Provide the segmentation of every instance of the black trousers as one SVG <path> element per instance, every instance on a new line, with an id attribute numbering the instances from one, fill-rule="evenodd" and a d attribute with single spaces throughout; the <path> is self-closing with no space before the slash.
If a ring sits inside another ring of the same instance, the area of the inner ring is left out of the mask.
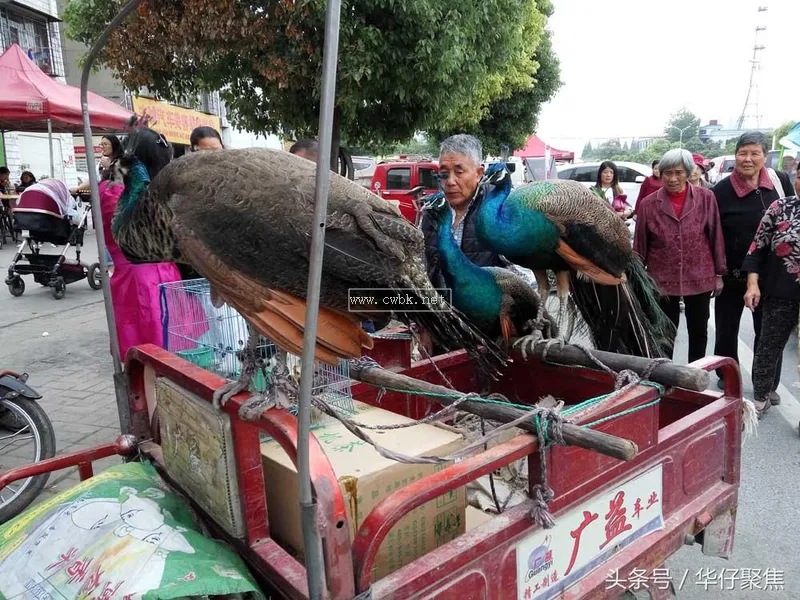
<path id="1" fill-rule="evenodd" d="M 689 340 L 688 361 L 692 362 L 705 357 L 708 339 L 708 322 L 710 311 L 710 302 L 711 292 L 707 292 L 683 297 L 685 306 L 685 316 Z M 662 309 L 678 329 L 680 318 L 680 296 L 664 296 L 661 300 Z M 670 344 L 670 358 L 673 358 L 674 346 L 674 337 Z"/>
<path id="2" fill-rule="evenodd" d="M 738 351 L 738 337 L 742 311 L 745 310 L 744 297 L 746 290 L 746 282 L 742 280 L 729 280 L 726 277 L 724 291 L 715 299 L 715 319 L 716 337 L 714 355 L 731 357 L 739 364 Z M 752 314 L 755 336 L 754 353 L 758 351 L 762 328 L 763 306 L 763 300 Z M 777 358 L 776 368 L 772 388 L 768 391 L 775 391 L 780 382 L 782 363 L 782 353 Z"/>
<path id="3" fill-rule="evenodd" d="M 800 300 L 771 297 L 766 297 L 762 299 L 763 311 L 763 321 L 760 339 L 755 352 L 752 375 L 755 400 L 764 401 L 768 393 L 775 390 L 775 373 L 785 346 L 798 322 L 798 312 L 800 308 Z"/>

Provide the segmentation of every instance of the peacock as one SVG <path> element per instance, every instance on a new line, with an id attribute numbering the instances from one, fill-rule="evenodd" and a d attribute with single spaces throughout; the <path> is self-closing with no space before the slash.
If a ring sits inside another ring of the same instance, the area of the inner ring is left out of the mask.
<path id="1" fill-rule="evenodd" d="M 452 233 L 453 216 L 443 192 L 438 192 L 422 199 L 422 210 L 430 214 L 437 230 L 437 245 L 446 282 L 452 292 L 452 304 L 463 313 L 486 334 L 494 339 L 500 335 L 507 348 L 512 336 L 522 336 L 533 331 L 534 324 L 545 329 L 542 337 L 550 337 L 556 326 L 548 316 L 543 323 L 540 297 L 528 283 L 508 269 L 497 267 L 480 267 L 471 262 L 460 248 Z"/>
<path id="2" fill-rule="evenodd" d="M 562 323 L 568 307 L 567 301 L 571 287 L 573 299 L 592 335 L 597 349 L 648 357 L 665 356 L 675 327 L 659 306 L 657 290 L 641 262 L 632 250 L 627 227 L 608 205 L 577 181 L 561 180 L 536 182 L 512 190 L 510 175 L 501 162 L 488 167 L 485 178 L 491 185 L 476 215 L 476 231 L 480 240 L 510 261 L 534 271 L 540 290 L 549 290 L 547 270 L 554 271 L 560 307 L 557 323 Z M 520 343 L 524 346 L 538 340 L 537 331 Z M 537 319 L 541 322 L 544 313 L 542 308 Z"/>
<path id="3" fill-rule="evenodd" d="M 314 202 L 316 164 L 287 152 L 252 148 L 193 153 L 169 162 L 145 189 L 141 164 L 125 167 L 126 189 L 118 204 L 112 224 L 113 235 L 126 257 L 133 263 L 170 262 L 190 265 L 210 282 L 214 305 L 228 304 L 248 321 L 249 339 L 241 355 L 243 365 L 241 377 L 216 391 L 213 404 L 220 406 L 237 393 L 248 389 L 256 369 L 258 332 L 274 342 L 281 350 L 269 398 L 281 407 L 292 404 L 297 382 L 287 379 L 286 352 L 302 354 Z M 392 206 L 355 183 L 331 173 L 315 359 L 336 366 L 340 359 L 354 359 L 373 346 L 372 339 L 359 324 L 371 319 L 379 329 L 393 317 L 408 323 L 413 320 L 426 329 L 437 343 L 449 349 L 465 348 L 491 373 L 508 358 L 503 351 L 446 304 L 434 310 L 421 299 L 438 297 L 425 271 L 423 235 Z M 350 288 L 371 290 L 351 298 Z M 395 304 L 398 296 L 415 304 Z M 136 131 L 128 145 L 136 143 Z"/>

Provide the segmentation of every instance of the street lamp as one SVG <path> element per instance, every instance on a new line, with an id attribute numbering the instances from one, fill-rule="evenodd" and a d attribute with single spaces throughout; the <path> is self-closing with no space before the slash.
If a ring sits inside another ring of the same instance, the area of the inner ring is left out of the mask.
<path id="1" fill-rule="evenodd" d="M 679 128 L 676 126 L 668 126 L 668 129 L 674 129 L 679 131 L 680 136 L 679 141 L 679 145 L 682 150 L 682 140 L 684 132 L 689 129 L 692 128 L 692 124 L 688 126 L 683 128 Z"/>

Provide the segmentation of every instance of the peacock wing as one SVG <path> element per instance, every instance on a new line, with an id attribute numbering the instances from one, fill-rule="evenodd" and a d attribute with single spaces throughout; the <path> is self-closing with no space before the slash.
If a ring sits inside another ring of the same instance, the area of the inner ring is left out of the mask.
<path id="1" fill-rule="evenodd" d="M 214 254 L 197 236 L 177 225 L 175 231 L 183 253 L 187 260 L 207 279 L 219 298 L 236 310 L 262 334 L 285 350 L 298 355 L 302 354 L 303 336 L 305 325 L 305 301 L 285 291 L 267 287 L 227 264 L 224 259 Z M 361 356 L 363 347 L 369 349 L 373 347 L 372 339 L 351 316 L 320 305 L 315 352 L 315 358 L 329 364 L 338 364 L 339 359 L 355 358 Z"/>
<path id="2" fill-rule="evenodd" d="M 535 182 L 513 190 L 506 201 L 544 214 L 560 229 L 562 241 L 556 252 L 573 268 L 599 283 L 616 284 L 624 280 L 623 275 L 630 261 L 632 253 L 628 230 L 625 224 L 607 203 L 578 182 L 567 180 Z"/>
<path id="3" fill-rule="evenodd" d="M 301 297 L 305 294 L 311 243 L 314 203 L 315 164 L 289 153 L 260 149 L 247 149 L 194 154 L 175 162 L 185 161 L 183 168 L 175 172 L 164 190 L 176 221 L 204 241 L 209 248 L 241 272 L 254 279 Z M 331 307 L 347 309 L 347 287 L 392 287 L 404 282 L 415 269 L 424 273 L 422 262 L 424 243 L 421 233 L 403 218 L 397 209 L 360 186 L 335 174 L 331 174 L 323 271 L 323 301 Z"/>

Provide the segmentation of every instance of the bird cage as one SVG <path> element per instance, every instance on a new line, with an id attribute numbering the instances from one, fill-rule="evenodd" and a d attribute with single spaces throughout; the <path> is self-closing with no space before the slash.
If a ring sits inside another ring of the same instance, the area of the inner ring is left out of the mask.
<path id="1" fill-rule="evenodd" d="M 163 347 L 191 363 L 228 379 L 236 380 L 241 372 L 241 364 L 236 354 L 246 346 L 249 334 L 246 321 L 238 312 L 226 305 L 219 308 L 213 306 L 210 295 L 210 285 L 205 278 L 160 284 L 160 297 Z M 312 395 L 324 400 L 338 412 L 351 415 L 355 413 L 347 361 L 341 361 L 337 367 L 315 361 Z M 257 347 L 258 354 L 266 364 L 265 372 L 257 372 L 251 387 L 252 392 L 263 392 L 268 387 L 271 370 L 276 363 L 277 345 L 262 336 Z M 287 367 L 298 382 L 300 378 L 301 358 L 288 353 Z M 312 411 L 313 423 L 317 427 L 329 422 L 331 418 L 316 410 Z"/>

